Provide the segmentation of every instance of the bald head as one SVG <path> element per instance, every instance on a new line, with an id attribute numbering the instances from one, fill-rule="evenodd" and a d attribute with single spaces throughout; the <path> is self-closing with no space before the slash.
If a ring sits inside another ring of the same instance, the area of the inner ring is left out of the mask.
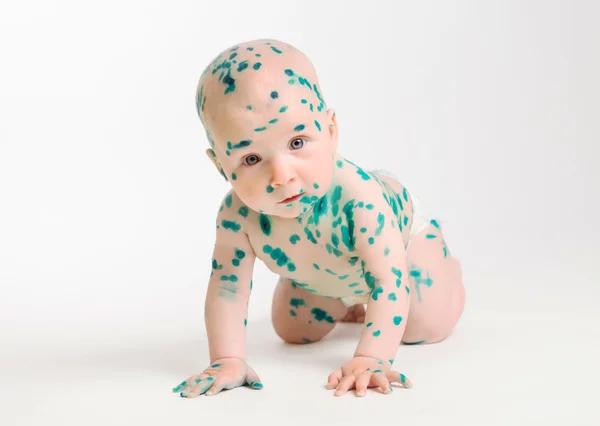
<path id="1" fill-rule="evenodd" d="M 240 139 L 251 139 L 259 133 L 268 131 L 270 127 L 277 125 L 280 115 L 287 112 L 292 114 L 302 112 L 316 114 L 315 122 L 319 115 L 326 113 L 326 107 L 319 85 L 316 71 L 308 57 L 291 45 L 280 41 L 269 39 L 260 39 L 241 43 L 222 52 L 209 64 L 202 74 L 196 91 L 196 108 L 213 148 L 218 135 L 235 135 Z"/>

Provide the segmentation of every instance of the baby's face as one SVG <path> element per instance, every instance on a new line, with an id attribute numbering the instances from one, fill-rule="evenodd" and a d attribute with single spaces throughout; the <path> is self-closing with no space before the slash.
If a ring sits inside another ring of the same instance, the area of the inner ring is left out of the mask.
<path id="1" fill-rule="evenodd" d="M 223 170 L 239 198 L 250 208 L 270 215 L 291 218 L 299 216 L 326 194 L 332 183 L 335 153 L 337 146 L 337 126 L 333 110 L 327 111 L 314 78 L 303 77 L 311 72 L 301 60 L 293 61 L 293 53 L 280 49 L 285 53 L 289 53 L 287 62 L 278 57 L 271 61 L 263 57 L 273 53 L 268 45 L 262 45 L 263 55 L 261 69 L 250 68 L 246 74 L 233 72 L 229 74 L 235 81 L 235 90 L 223 94 L 227 88 L 222 85 L 208 94 L 206 104 L 212 106 L 204 121 L 208 124 L 215 154 L 215 165 Z M 250 55 L 243 55 L 240 47 L 238 64 L 246 60 L 253 62 Z"/>

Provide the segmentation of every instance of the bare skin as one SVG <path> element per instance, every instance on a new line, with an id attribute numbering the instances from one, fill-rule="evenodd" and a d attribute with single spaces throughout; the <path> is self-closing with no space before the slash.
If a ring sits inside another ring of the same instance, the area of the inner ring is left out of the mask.
<path id="1" fill-rule="evenodd" d="M 254 263 L 258 259 L 281 277 L 273 295 L 272 318 L 276 333 L 287 343 L 306 344 L 320 340 L 342 321 L 364 323 L 355 354 L 328 377 L 328 386 L 339 396 L 354 388 L 357 396 L 365 396 L 367 388 L 376 387 L 389 394 L 395 381 L 404 387 L 412 387 L 409 378 L 391 368 L 400 341 L 409 344 L 439 342 L 448 336 L 462 314 L 465 298 L 459 261 L 450 254 L 439 225 L 434 219 L 419 233 L 413 231 L 413 204 L 409 194 L 399 181 L 369 172 L 337 153 L 338 127 L 334 111 L 326 107 L 314 69 L 306 57 L 290 45 L 272 40 L 246 42 L 221 54 L 204 72 L 199 84 L 197 108 L 212 146 L 206 153 L 220 174 L 233 184 L 218 210 L 215 248 L 205 306 L 205 315 L 211 366 L 198 375 L 192 376 L 173 390 L 184 396 L 210 395 L 245 384 L 259 390 L 263 386 L 255 371 L 246 364 L 245 332 Z"/>

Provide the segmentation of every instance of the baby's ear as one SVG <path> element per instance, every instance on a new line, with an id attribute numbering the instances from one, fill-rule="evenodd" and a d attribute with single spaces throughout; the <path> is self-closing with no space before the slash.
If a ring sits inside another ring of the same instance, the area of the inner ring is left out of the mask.
<path id="1" fill-rule="evenodd" d="M 210 148 L 205 151 L 207 155 L 219 173 L 223 176 L 226 181 L 228 181 L 228 180 L 220 164 L 214 151 L 214 150 L 210 149 Z"/>
<path id="2" fill-rule="evenodd" d="M 336 116 L 335 110 L 331 108 L 327 110 L 328 117 L 328 121 L 329 125 L 328 127 L 330 134 L 331 139 L 334 145 L 333 147 L 334 151 L 337 151 L 338 144 L 339 138 L 338 126 Z"/>

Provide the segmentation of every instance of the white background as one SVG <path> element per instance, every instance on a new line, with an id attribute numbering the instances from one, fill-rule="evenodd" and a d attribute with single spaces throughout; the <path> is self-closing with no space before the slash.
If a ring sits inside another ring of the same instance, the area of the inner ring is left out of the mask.
<path id="1" fill-rule="evenodd" d="M 211 424 L 260 424 L 272 420 L 289 424 L 331 424 L 598 425 L 600 334 L 598 264 L 600 68 L 599 3 L 592 1 L 365 1 L 232 1 L 186 1 L 2 1 L 0 11 L 0 423 L 4 425 Z M 215 212 L 227 187 L 203 153 L 209 145 L 195 111 L 195 87 L 203 68 L 222 50 L 239 42 L 268 36 L 285 41 L 305 52 L 317 67 L 326 103 L 337 110 L 342 155 L 364 167 L 391 169 L 442 223 L 451 252 L 462 260 L 467 297 L 466 311 L 452 336 L 436 346 L 400 346 L 395 366 L 415 383 L 415 389 L 386 395 L 371 390 L 365 398 L 336 398 L 324 388 L 327 376 L 353 354 L 361 326 L 341 325 L 322 342 L 306 346 L 283 345 L 270 325 L 270 303 L 276 277 L 261 264 L 256 267 L 248 328 L 249 361 L 266 385 L 260 392 L 244 388 L 186 401 L 170 390 L 182 380 L 203 370 L 209 361 L 202 311 L 213 245 Z"/>

